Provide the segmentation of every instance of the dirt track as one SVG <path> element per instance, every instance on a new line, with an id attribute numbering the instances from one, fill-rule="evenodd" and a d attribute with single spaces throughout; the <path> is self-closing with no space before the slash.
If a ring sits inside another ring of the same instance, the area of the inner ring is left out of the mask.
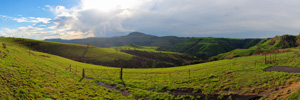
<path id="1" fill-rule="evenodd" d="M 273 95 L 269 95 L 268 99 L 269 98 L 273 100 L 282 98 L 286 98 L 289 93 L 290 95 L 291 91 L 297 91 L 297 89 L 299 89 L 300 84 L 299 80 L 298 82 L 292 82 L 289 86 L 284 88 L 277 91 L 275 91 L 268 94 L 272 94 Z M 266 71 L 275 71 L 282 72 L 295 73 L 300 74 L 300 67 L 296 67 L 280 66 L 273 66 L 269 67 L 263 70 Z"/>
<path id="2" fill-rule="evenodd" d="M 281 66 L 273 66 L 269 67 L 263 70 L 266 71 L 275 71 L 282 72 L 295 73 L 299 73 L 300 75 L 300 67 L 295 67 Z"/>
<path id="3" fill-rule="evenodd" d="M 113 86 L 107 83 L 97 81 L 95 82 L 97 85 L 101 85 L 103 87 L 109 88 L 109 89 L 117 91 L 124 96 L 128 96 L 132 94 L 131 93 L 125 90 L 120 90 L 115 87 L 117 86 Z M 85 79 L 94 80 L 96 79 L 89 77 L 85 77 Z"/>

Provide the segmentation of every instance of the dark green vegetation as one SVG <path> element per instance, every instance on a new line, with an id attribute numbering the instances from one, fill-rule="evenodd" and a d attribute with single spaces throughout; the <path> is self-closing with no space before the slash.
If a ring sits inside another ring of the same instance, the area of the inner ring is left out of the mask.
<path id="1" fill-rule="evenodd" d="M 276 36 L 273 38 L 269 39 L 265 39 L 258 43 L 258 44 L 247 49 L 236 49 L 226 53 L 220 54 L 211 58 L 212 59 L 226 59 L 235 57 L 246 56 L 255 54 L 259 54 L 269 52 L 274 52 L 279 49 L 289 48 L 294 47 L 300 46 L 300 35 L 296 36 L 290 35 L 284 35 L 282 36 Z"/>
<path id="2" fill-rule="evenodd" d="M 109 62 L 107 65 L 119 66 L 127 68 L 158 68 L 169 67 L 178 66 L 187 65 L 204 62 L 203 60 L 198 59 L 195 57 L 188 54 L 176 53 L 168 51 L 165 50 L 159 47 L 139 46 L 140 45 L 131 44 L 129 45 L 117 47 L 112 47 L 116 49 L 116 50 L 120 50 L 122 52 L 136 56 L 132 59 L 127 61 L 125 60 L 120 60 L 113 62 Z"/>
<path id="3" fill-rule="evenodd" d="M 206 59 L 212 56 L 214 56 L 218 54 L 227 52 L 235 49 L 242 48 L 248 48 L 254 45 L 255 45 L 261 41 L 261 39 L 235 39 L 217 38 L 190 38 L 192 39 L 187 39 L 181 43 L 176 44 L 169 48 L 167 49 L 172 51 L 179 52 L 188 53 L 204 59 Z"/>
<path id="4" fill-rule="evenodd" d="M 46 41 L 63 42 L 68 43 L 85 44 L 89 44 L 94 46 L 103 47 L 110 47 L 123 46 L 131 44 L 134 44 L 142 46 L 156 46 L 169 51 L 175 52 L 186 53 L 197 57 L 203 59 L 207 59 L 212 56 L 219 55 L 217 54 L 223 53 L 236 49 L 240 48 L 243 49 L 248 48 L 255 45 L 261 41 L 263 39 L 237 39 L 215 38 L 190 38 L 171 36 L 166 36 L 160 37 L 137 32 L 133 32 L 126 36 L 115 37 L 109 38 L 96 38 L 78 39 L 72 40 L 50 39 L 46 39 Z"/>
<path id="5" fill-rule="evenodd" d="M 178 66 L 187 65 L 204 62 L 205 61 L 199 60 L 197 59 L 192 56 L 185 54 L 166 53 L 160 53 L 150 52 L 135 50 L 121 50 L 121 52 L 123 52 L 137 56 L 132 59 L 133 60 L 128 61 L 122 60 L 125 62 L 119 61 L 113 62 L 110 64 L 107 65 L 119 64 L 121 62 L 125 64 L 127 65 L 119 65 L 127 68 L 158 68 L 169 67 Z"/>
<path id="6" fill-rule="evenodd" d="M 57 55 L 68 58 L 74 60 L 84 62 L 98 64 L 96 63 L 109 62 L 116 60 L 129 60 L 133 58 L 135 56 L 121 52 L 112 48 L 102 48 L 86 45 L 69 44 L 63 43 L 59 43 L 43 41 L 16 38 L 13 41 L 18 44 L 23 45 L 33 50 L 47 53 Z"/>
<path id="7" fill-rule="evenodd" d="M 175 53 L 164 51 L 157 47 L 145 47 L 131 44 L 131 45 L 119 47 L 109 48 L 103 48 L 87 45 L 82 45 L 62 43 L 51 42 L 26 39 L 21 39 L 15 38 L 14 42 L 27 47 L 33 50 L 43 52 L 60 56 L 68 58 L 77 61 L 89 63 L 114 67 L 135 68 L 152 68 L 171 67 L 203 62 L 187 54 Z"/>

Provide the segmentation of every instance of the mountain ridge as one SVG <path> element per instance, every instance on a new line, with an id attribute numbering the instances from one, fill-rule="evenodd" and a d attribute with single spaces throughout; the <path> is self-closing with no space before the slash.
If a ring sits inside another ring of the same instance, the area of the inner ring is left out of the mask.
<path id="1" fill-rule="evenodd" d="M 247 56 L 255 54 L 263 54 L 267 52 L 271 52 L 274 51 L 274 52 L 279 49 L 291 48 L 294 47 L 300 46 L 300 35 L 296 36 L 290 35 L 284 35 L 280 36 L 276 36 L 272 38 L 268 39 L 265 39 L 253 46 L 249 48 L 241 49 L 236 49 L 229 52 L 219 54 L 215 56 L 211 57 L 211 59 L 224 59 L 229 58 L 229 59 L 234 57 Z"/>
<path id="2" fill-rule="evenodd" d="M 241 48 L 248 48 L 255 45 L 261 41 L 263 39 L 255 39 L 257 38 L 249 39 L 237 39 L 227 38 L 197 37 L 188 37 L 166 36 L 156 36 L 143 33 L 139 32 L 132 32 L 125 36 L 112 37 L 108 38 L 87 38 L 83 39 L 65 40 L 59 40 L 59 41 L 51 39 L 47 39 L 44 41 L 61 42 L 67 43 L 84 44 L 89 44 L 93 46 L 102 47 L 108 48 L 109 47 L 123 46 L 131 44 L 134 44 L 142 46 L 155 46 L 174 52 L 187 53 L 198 57 L 199 58 L 203 59 L 207 59 L 210 57 L 236 49 Z"/>

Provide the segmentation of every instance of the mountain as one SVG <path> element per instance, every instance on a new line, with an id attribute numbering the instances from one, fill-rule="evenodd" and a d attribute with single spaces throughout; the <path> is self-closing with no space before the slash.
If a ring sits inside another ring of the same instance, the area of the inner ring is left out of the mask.
<path id="1" fill-rule="evenodd" d="M 239 48 L 248 48 L 256 44 L 262 40 L 260 39 L 235 39 L 217 38 L 190 38 L 192 39 L 188 39 L 180 43 L 174 44 L 176 45 L 171 46 L 171 48 L 167 48 L 167 50 L 171 50 L 172 51 L 186 53 L 202 58 L 206 59 L 210 57 L 218 54 L 223 53 Z"/>
<path id="2" fill-rule="evenodd" d="M 265 39 L 261 41 L 256 45 L 246 49 L 236 49 L 229 52 L 220 54 L 211 58 L 212 59 L 218 59 L 231 58 L 235 57 L 246 56 L 256 54 L 258 54 L 275 51 L 279 49 L 282 49 L 295 47 L 300 46 L 300 35 L 296 36 L 290 35 L 284 35 L 280 36 L 276 36 L 270 39 Z"/>
<path id="3" fill-rule="evenodd" d="M 106 38 L 87 38 L 83 39 L 65 40 L 50 39 L 46 39 L 46 41 L 61 42 L 67 43 L 84 44 L 89 44 L 94 46 L 103 47 L 111 47 L 122 46 L 132 44 L 134 44 L 142 46 L 155 46 L 168 50 L 168 51 L 184 53 L 190 54 L 202 59 L 207 59 L 210 57 L 236 49 L 241 48 L 243 49 L 248 48 L 255 45 L 264 39 L 241 39 L 219 38 L 192 38 L 186 37 L 168 36 L 164 36 L 160 37 L 152 35 L 150 35 L 138 32 L 133 32 L 125 36 Z"/>
<path id="4" fill-rule="evenodd" d="M 50 41 L 63 42 L 68 42 L 68 40 L 64 40 L 60 38 L 55 38 L 53 39 L 45 39 L 45 41 Z"/>

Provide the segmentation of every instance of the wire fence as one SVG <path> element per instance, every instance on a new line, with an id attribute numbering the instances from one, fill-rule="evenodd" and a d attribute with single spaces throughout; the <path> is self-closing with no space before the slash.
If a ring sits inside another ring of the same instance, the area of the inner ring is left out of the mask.
<path id="1" fill-rule="evenodd" d="M 96 79 L 107 79 L 111 80 L 120 79 L 120 69 L 84 69 L 85 71 L 85 77 L 92 77 Z"/>
<path id="2" fill-rule="evenodd" d="M 111 80 L 120 79 L 121 69 L 122 68 L 106 69 L 97 69 L 85 68 L 81 68 L 83 69 L 76 67 L 78 66 L 74 66 L 70 65 L 71 66 L 65 67 L 65 69 L 66 71 L 71 72 L 75 74 L 80 77 L 84 78 L 95 79 L 106 79 Z"/>
<path id="3" fill-rule="evenodd" d="M 151 82 L 160 81 L 174 81 L 172 80 L 181 81 L 186 81 L 192 79 L 198 79 L 204 76 L 209 76 L 206 74 L 213 74 L 213 71 L 210 73 L 203 73 L 203 70 L 217 70 L 220 72 L 220 69 L 224 69 L 224 71 L 231 70 L 238 70 L 251 68 L 256 67 L 262 64 L 273 64 L 278 62 L 279 61 L 295 57 L 297 57 L 297 54 L 292 53 L 288 53 L 287 52 L 285 56 L 277 56 L 278 53 L 286 52 L 288 51 L 284 51 L 280 52 L 276 52 L 272 54 L 262 54 L 261 57 L 250 60 L 241 61 L 231 60 L 227 65 L 221 64 L 208 67 L 189 69 L 183 69 L 179 71 L 163 72 L 123 72 L 123 68 L 101 69 L 94 69 L 88 68 L 80 69 L 75 66 L 75 67 L 70 65 L 70 66 L 65 68 L 65 69 L 78 75 L 87 78 L 99 79 L 114 80 L 119 80 L 130 81 L 139 80 L 137 81 L 143 80 Z M 237 66 L 238 69 L 235 69 L 231 66 Z"/>

